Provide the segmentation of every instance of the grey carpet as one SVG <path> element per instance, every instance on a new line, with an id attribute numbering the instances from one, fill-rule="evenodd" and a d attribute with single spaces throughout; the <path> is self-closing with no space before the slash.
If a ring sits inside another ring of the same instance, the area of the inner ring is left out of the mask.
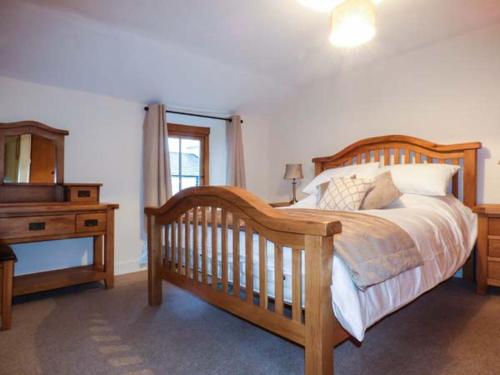
<path id="1" fill-rule="evenodd" d="M 145 272 L 118 277 L 115 289 L 108 291 L 97 285 L 83 286 L 16 299 L 14 307 L 13 330 L 0 333 L 0 374 L 18 375 L 29 374 L 69 375 L 106 374 L 112 375 L 193 374 L 213 375 L 232 374 L 303 374 L 303 349 L 203 302 L 179 289 L 169 285 L 164 288 L 164 305 L 160 308 L 148 308 Z M 335 375 L 368 374 L 372 375 L 413 374 L 473 374 L 477 375 L 500 374 L 500 293 L 494 289 L 486 298 L 473 294 L 473 286 L 460 280 L 451 280 L 380 323 L 370 330 L 364 343 L 359 347 L 348 341 L 335 350 Z"/>

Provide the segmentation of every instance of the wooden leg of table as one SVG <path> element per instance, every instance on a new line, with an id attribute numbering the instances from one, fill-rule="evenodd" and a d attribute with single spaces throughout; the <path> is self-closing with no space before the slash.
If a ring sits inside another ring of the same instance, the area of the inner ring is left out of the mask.
<path id="1" fill-rule="evenodd" d="M 103 248 L 103 237 L 104 236 L 100 235 L 98 236 L 94 236 L 93 239 L 93 260 L 94 268 L 98 270 L 104 270 Z"/>
<path id="2" fill-rule="evenodd" d="M 4 261 L 1 274 L 2 281 L 1 304 L 1 309 L 2 325 L 1 330 L 7 330 L 11 328 L 12 320 L 12 297 L 13 279 L 14 261 Z"/>
<path id="3" fill-rule="evenodd" d="M 305 245 L 305 256 L 306 302 L 305 329 L 305 375 L 333 375 L 333 345 L 334 319 L 331 295 L 333 252 L 333 237 L 310 236 L 306 236 Z"/>
<path id="4" fill-rule="evenodd" d="M 104 266 L 106 274 L 105 285 L 107 289 L 114 287 L 114 209 L 108 209 L 107 214 L 107 227 L 105 237 L 104 235 L 105 240 L 104 257 L 105 262 Z"/>
<path id="5" fill-rule="evenodd" d="M 162 280 L 160 275 L 161 261 L 161 230 L 160 225 L 156 224 L 154 216 L 148 215 L 147 220 L 148 259 L 148 301 L 150 306 L 159 306 L 162 302 Z"/>

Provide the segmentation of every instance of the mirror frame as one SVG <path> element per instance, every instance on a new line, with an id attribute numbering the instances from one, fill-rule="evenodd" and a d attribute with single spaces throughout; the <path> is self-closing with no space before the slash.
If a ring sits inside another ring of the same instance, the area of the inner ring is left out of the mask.
<path id="1" fill-rule="evenodd" d="M 5 186 L 12 185 L 34 186 L 64 184 L 64 139 L 69 133 L 68 131 L 54 128 L 36 121 L 20 121 L 22 122 L 0 123 L 0 183 Z M 54 142 L 56 149 L 56 181 L 53 183 L 4 183 L 5 171 L 5 136 L 12 136 L 21 135 L 23 134 L 34 134 L 49 139 Z"/>

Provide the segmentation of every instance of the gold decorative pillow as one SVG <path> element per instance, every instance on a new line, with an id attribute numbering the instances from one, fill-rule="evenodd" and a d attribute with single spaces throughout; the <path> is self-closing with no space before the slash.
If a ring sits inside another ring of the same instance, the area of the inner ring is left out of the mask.
<path id="1" fill-rule="evenodd" d="M 316 187 L 316 207 L 318 207 L 320 201 L 328 187 L 331 179 L 321 184 Z M 347 178 L 347 177 L 352 179 L 356 178 L 356 175 L 351 175 L 349 176 L 340 176 Z"/>
<path id="2" fill-rule="evenodd" d="M 325 210 L 348 211 L 358 210 L 360 207 L 366 194 L 372 186 L 372 182 L 371 179 L 360 179 L 349 177 L 332 177 L 318 204 L 318 208 Z"/>
<path id="3" fill-rule="evenodd" d="M 402 195 L 401 193 L 395 185 L 393 181 L 391 172 L 389 171 L 377 176 L 373 183 L 373 187 L 366 195 L 361 205 L 361 209 L 365 210 L 374 209 L 380 209 L 385 207 L 389 205 L 397 199 Z"/>

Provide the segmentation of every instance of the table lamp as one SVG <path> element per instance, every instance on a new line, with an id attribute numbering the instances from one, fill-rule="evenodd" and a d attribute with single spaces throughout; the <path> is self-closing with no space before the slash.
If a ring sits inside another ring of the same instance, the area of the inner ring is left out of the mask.
<path id="1" fill-rule="evenodd" d="M 297 202 L 296 195 L 296 188 L 297 180 L 303 179 L 302 164 L 286 164 L 285 174 L 284 175 L 284 179 L 291 180 L 292 180 L 292 188 L 293 194 L 292 199 L 289 204 L 293 204 Z"/>

